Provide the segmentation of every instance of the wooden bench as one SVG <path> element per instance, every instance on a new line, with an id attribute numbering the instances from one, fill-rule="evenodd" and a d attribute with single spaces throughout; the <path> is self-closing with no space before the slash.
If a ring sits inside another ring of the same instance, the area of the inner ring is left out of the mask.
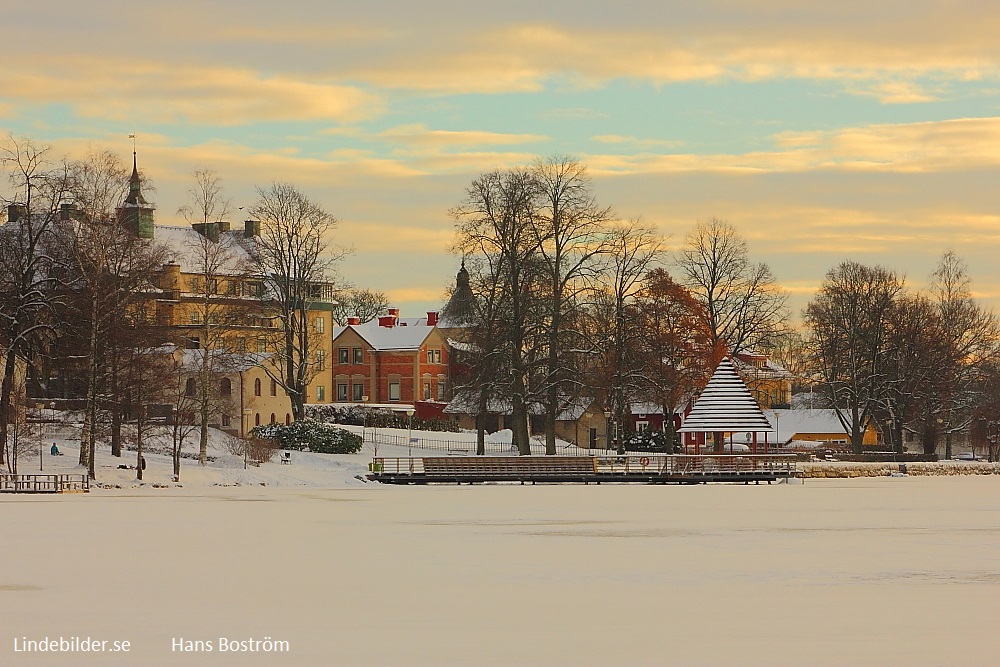
<path id="1" fill-rule="evenodd" d="M 565 476 L 584 476 L 595 475 L 597 471 L 595 458 L 587 456 L 544 456 L 507 457 L 482 456 L 478 457 L 426 457 L 421 459 L 423 475 L 429 478 L 443 478 L 456 480 L 475 479 L 522 480 L 550 479 Z"/>

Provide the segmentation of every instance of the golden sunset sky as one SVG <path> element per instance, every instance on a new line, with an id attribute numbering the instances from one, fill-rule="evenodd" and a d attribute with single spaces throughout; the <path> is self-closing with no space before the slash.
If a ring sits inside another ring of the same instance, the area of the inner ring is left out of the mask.
<path id="1" fill-rule="evenodd" d="M 996 269 L 1000 220 L 1000 3 L 989 1 L 696 2 L 385 2 L 241 1 L 152 3 L 109 1 L 42 0 L 5 7 L 0 52 L 0 130 L 53 145 L 54 156 L 81 156 L 90 147 L 112 149 L 129 160 L 135 133 L 140 168 L 154 181 L 158 224 L 184 224 L 180 215 L 195 168 L 218 171 L 236 207 L 251 205 L 256 188 L 278 180 L 293 183 L 341 220 L 337 240 L 357 250 L 342 266 L 344 277 L 360 286 L 384 290 L 406 316 L 439 307 L 460 261 L 448 252 L 454 229 L 448 213 L 475 175 L 494 168 L 525 164 L 539 156 L 568 153 L 590 166 L 596 197 L 623 217 L 640 217 L 659 227 L 675 247 L 697 219 L 715 216 L 728 220 L 748 238 L 753 259 L 769 262 L 798 314 L 829 268 L 846 258 L 896 268 L 920 289 L 943 251 L 953 249 L 968 261 L 977 294 L 993 307 L 1000 305 L 1000 272 Z"/>

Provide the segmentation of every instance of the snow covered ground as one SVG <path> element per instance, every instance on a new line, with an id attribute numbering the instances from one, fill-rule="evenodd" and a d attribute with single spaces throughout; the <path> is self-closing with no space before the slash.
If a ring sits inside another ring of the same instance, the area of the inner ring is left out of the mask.
<path id="1" fill-rule="evenodd" d="M 611 485 L 505 485 L 392 487 L 359 481 L 372 452 L 350 456 L 296 455 L 292 465 L 268 464 L 244 473 L 241 461 L 221 459 L 205 469 L 186 459 L 181 488 L 169 484 L 169 459 L 147 456 L 146 487 L 132 487 L 134 472 L 102 466 L 98 477 L 121 484 L 88 494 L 0 497 L 0 666 L 12 665 L 513 665 L 995 665 L 992 624 L 1000 615 L 1000 476 L 814 479 L 795 485 L 662 487 Z M 50 653 L 15 651 L 17 644 L 49 637 L 129 642 L 129 653 Z M 287 642 L 288 652 L 251 654 L 219 651 L 219 639 Z M 191 641 L 214 649 L 195 653 L 174 649 Z"/>

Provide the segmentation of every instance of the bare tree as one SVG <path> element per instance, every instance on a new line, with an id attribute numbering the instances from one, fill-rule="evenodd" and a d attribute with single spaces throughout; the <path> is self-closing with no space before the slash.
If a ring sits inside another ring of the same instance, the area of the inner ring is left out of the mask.
<path id="1" fill-rule="evenodd" d="M 472 259 L 474 276 L 472 282 L 486 297 L 487 309 L 483 311 L 476 336 L 483 361 L 479 368 L 481 373 L 491 373 L 475 377 L 482 398 L 487 395 L 486 383 L 495 390 L 501 388 L 510 396 L 513 440 L 521 456 L 530 454 L 527 405 L 529 401 L 531 362 L 539 317 L 537 292 L 540 277 L 539 240 L 532 224 L 532 209 L 537 186 L 530 172 L 522 169 L 484 173 L 471 183 L 462 202 L 450 212 L 457 223 L 454 250 Z"/>
<path id="2" fill-rule="evenodd" d="M 40 356 L 41 348 L 54 330 L 53 304 L 57 297 L 53 279 L 52 234 L 67 187 L 66 166 L 54 167 L 47 160 L 48 149 L 27 139 L 10 137 L 0 145 L 0 164 L 6 169 L 12 193 L 0 199 L 9 208 L 7 223 L 0 228 L 0 355 L 3 359 L 3 373 L 0 385 L 0 464 L 3 460 L 15 381 L 15 370 L 18 363 L 27 364 Z"/>
<path id="3" fill-rule="evenodd" d="M 873 418 L 884 393 L 889 370 L 887 350 L 892 317 L 896 302 L 903 290 L 903 280 L 890 270 L 878 266 L 870 267 L 846 260 L 828 272 L 816 297 L 809 304 L 805 313 L 805 322 L 810 331 L 813 358 L 838 417 L 849 435 L 854 453 L 861 453 L 863 436 L 869 419 Z"/>
<path id="4" fill-rule="evenodd" d="M 346 325 L 349 317 L 357 317 L 362 324 L 372 320 L 378 316 L 385 313 L 389 306 L 389 301 L 387 295 L 381 291 L 358 288 L 352 288 L 341 291 L 337 296 L 337 300 L 332 313 L 333 321 L 342 326 Z"/>
<path id="5" fill-rule="evenodd" d="M 722 342 L 734 353 L 768 347 L 775 336 L 784 331 L 787 314 L 785 309 L 786 295 L 777 284 L 770 268 L 764 263 L 751 264 L 746 242 L 733 226 L 722 220 L 712 218 L 697 223 L 676 257 L 681 281 L 704 306 L 714 343 Z"/>
<path id="6" fill-rule="evenodd" d="M 193 171 L 194 184 L 188 191 L 190 201 L 177 210 L 190 224 L 203 224 L 222 221 L 232 212 L 232 202 L 224 196 L 224 188 L 222 178 L 213 170 L 205 168 Z"/>
<path id="7" fill-rule="evenodd" d="M 604 269 L 597 279 L 596 312 L 600 313 L 592 335 L 596 336 L 596 349 L 602 352 L 604 360 L 605 391 L 608 408 L 614 416 L 615 424 L 624 429 L 630 424 L 631 402 L 642 392 L 644 368 L 642 359 L 638 352 L 639 341 L 645 333 L 640 329 L 636 302 L 642 290 L 644 276 L 656 267 L 663 254 L 663 239 L 654 228 L 644 225 L 639 220 L 630 220 L 612 227 L 607 239 L 608 252 Z M 624 453 L 624 439 L 619 432 L 618 453 Z"/>
<path id="8" fill-rule="evenodd" d="M 132 177 L 116 155 L 105 151 L 88 154 L 86 158 L 71 165 L 72 193 L 78 209 L 59 231 L 60 243 L 74 264 L 65 277 L 66 288 L 73 292 L 77 305 L 78 328 L 85 332 L 86 382 L 86 405 L 80 452 L 80 463 L 87 466 L 92 479 L 95 475 L 95 456 L 98 417 L 106 379 L 109 333 L 136 322 L 152 320 L 154 315 L 142 297 L 154 271 L 162 265 L 166 255 L 163 248 L 149 239 L 141 238 L 118 219 L 116 210 L 125 200 L 126 193 L 138 192 L 140 179 L 137 169 L 133 168 Z"/>
<path id="9" fill-rule="evenodd" d="M 585 166 L 569 157 L 558 156 L 536 161 L 531 171 L 536 191 L 532 217 L 544 279 L 540 286 L 545 304 L 545 370 L 540 389 L 544 396 L 546 455 L 556 454 L 556 417 L 563 410 L 562 393 L 572 394 L 567 385 L 574 376 L 574 355 L 568 351 L 578 346 L 579 334 L 567 326 L 584 302 L 581 296 L 593 279 L 601 254 L 607 251 L 604 236 L 612 216 L 609 208 L 599 206 L 591 193 L 591 184 Z"/>
<path id="10" fill-rule="evenodd" d="M 269 374 L 289 395 L 295 420 L 305 418 L 304 407 L 308 385 L 320 370 L 313 351 L 318 342 L 316 329 L 310 321 L 310 304 L 316 299 L 324 281 L 328 280 L 334 265 L 347 251 L 331 245 L 329 237 L 336 228 L 337 219 L 290 184 L 274 183 L 268 188 L 258 188 L 258 199 L 249 212 L 261 222 L 261 232 L 251 249 L 255 272 L 265 283 L 264 298 L 273 303 L 281 330 L 281 340 L 273 348 L 272 364 L 265 365 Z"/>
<path id="11" fill-rule="evenodd" d="M 945 436 L 945 457 L 950 459 L 952 454 L 952 436 L 956 432 L 968 429 L 973 417 L 978 390 L 986 365 L 997 357 L 1000 328 L 994 315 L 980 306 L 972 296 L 971 283 L 965 262 L 952 251 L 947 251 L 942 256 L 932 278 L 930 290 L 942 326 L 944 347 L 943 363 L 938 370 L 935 383 L 937 408 L 935 421 L 939 420 Z"/>
<path id="12" fill-rule="evenodd" d="M 199 347 L 204 353 L 198 356 L 197 389 L 198 393 L 199 463 L 206 466 L 210 416 L 218 411 L 221 399 L 215 379 L 220 370 L 219 361 L 227 357 L 218 353 L 229 340 L 235 327 L 241 325 L 248 314 L 246 306 L 242 304 L 236 292 L 240 284 L 238 278 L 246 275 L 249 269 L 241 262 L 238 250 L 232 237 L 222 233 L 219 224 L 231 212 L 231 203 L 224 196 L 222 179 L 213 171 L 205 169 L 194 172 L 195 185 L 189 190 L 190 202 L 179 210 L 198 232 L 187 240 L 188 270 L 198 276 L 188 290 L 196 294 L 196 312 Z M 225 280 L 229 289 L 223 290 L 222 285 Z"/>

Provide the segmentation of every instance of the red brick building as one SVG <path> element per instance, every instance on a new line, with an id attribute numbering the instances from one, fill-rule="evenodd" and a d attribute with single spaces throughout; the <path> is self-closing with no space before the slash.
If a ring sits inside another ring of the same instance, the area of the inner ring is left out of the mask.
<path id="1" fill-rule="evenodd" d="M 425 318 L 400 318 L 397 309 L 390 309 L 388 314 L 365 324 L 353 322 L 334 331 L 332 375 L 333 403 L 416 404 L 420 413 L 434 413 L 433 404 L 445 404 L 450 398 L 449 351 L 446 339 L 437 327 L 437 312 L 429 312 Z"/>

